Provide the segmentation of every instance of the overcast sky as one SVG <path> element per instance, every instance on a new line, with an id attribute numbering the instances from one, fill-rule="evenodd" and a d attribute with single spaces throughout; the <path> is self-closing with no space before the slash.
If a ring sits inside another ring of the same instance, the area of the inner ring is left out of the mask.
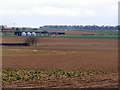
<path id="1" fill-rule="evenodd" d="M 0 2 L 0 24 L 2 24 L 10 26 L 14 26 L 13 22 L 14 24 L 15 22 L 15 26 L 19 26 L 37 27 L 44 25 L 94 25 L 92 24 L 101 25 L 117 25 L 118 21 L 118 1 L 120 0 L 0 0 L 1 4 Z"/>

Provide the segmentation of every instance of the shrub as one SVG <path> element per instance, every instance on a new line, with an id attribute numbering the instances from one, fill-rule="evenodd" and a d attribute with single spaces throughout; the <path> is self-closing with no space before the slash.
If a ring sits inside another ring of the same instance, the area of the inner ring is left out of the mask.
<path id="1" fill-rule="evenodd" d="M 36 45 L 38 41 L 37 37 L 33 36 L 28 36 L 27 38 L 26 36 L 25 43 L 28 43 L 30 45 Z"/>

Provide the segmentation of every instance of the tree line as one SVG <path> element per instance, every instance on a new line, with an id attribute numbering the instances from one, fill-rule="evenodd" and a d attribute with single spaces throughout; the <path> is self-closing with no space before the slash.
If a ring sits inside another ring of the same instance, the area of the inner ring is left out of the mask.
<path id="1" fill-rule="evenodd" d="M 86 30 L 118 30 L 118 26 L 103 26 L 105 25 L 101 26 L 93 25 L 92 26 L 88 25 L 85 26 L 81 25 L 70 25 L 72 26 L 63 25 L 65 26 L 61 25 L 47 25 L 40 27 L 40 29 L 45 30 L 65 30 L 69 31 L 69 30 L 73 31 Z"/>

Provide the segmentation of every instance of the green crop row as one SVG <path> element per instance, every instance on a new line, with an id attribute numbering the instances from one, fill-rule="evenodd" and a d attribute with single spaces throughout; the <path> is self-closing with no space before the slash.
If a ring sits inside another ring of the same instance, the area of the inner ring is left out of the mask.
<path id="1" fill-rule="evenodd" d="M 59 36 L 54 36 L 52 37 L 59 38 L 84 38 L 97 39 L 118 39 L 118 35 L 110 35 L 112 36 L 108 35 L 61 35 Z"/>
<path id="2" fill-rule="evenodd" d="M 2 72 L 2 82 L 10 82 L 8 83 L 15 81 L 20 81 L 20 80 L 24 81 L 39 80 L 43 80 L 41 81 L 46 80 L 51 80 L 62 79 L 72 77 L 70 78 L 75 77 L 81 78 L 83 76 L 89 75 L 104 74 L 108 74 L 108 72 L 98 71 L 88 70 L 83 72 L 79 71 L 72 71 L 68 72 L 61 70 L 35 70 L 25 69 L 21 70 L 15 69 L 4 69 Z"/>
<path id="3" fill-rule="evenodd" d="M 95 31 L 89 30 L 83 30 L 83 32 L 95 33 L 102 34 L 118 34 L 120 32 L 114 31 L 107 31 L 101 30 L 103 31 L 93 30 Z"/>
<path id="4" fill-rule="evenodd" d="M 2 52 L 3 55 L 12 54 L 20 54 L 21 55 L 32 54 L 30 55 L 35 54 L 41 55 L 46 54 L 44 55 L 49 54 L 70 54 L 73 53 L 71 54 L 75 53 L 74 54 L 78 53 L 82 54 L 95 53 L 97 52 L 95 52 L 81 51 L 44 51 L 40 50 L 42 51 L 38 50 L 27 50 L 13 49 L 8 49 L 10 50 L 6 49 L 3 49 Z M 49 44 L 48 46 L 50 46 Z M 54 44 L 53 46 L 55 46 Z M 111 43 L 111 45 L 112 45 L 112 44 Z M 41 46 L 41 45 L 40 44 L 40 46 Z M 52 45 L 51 44 L 51 46 L 52 46 Z"/>

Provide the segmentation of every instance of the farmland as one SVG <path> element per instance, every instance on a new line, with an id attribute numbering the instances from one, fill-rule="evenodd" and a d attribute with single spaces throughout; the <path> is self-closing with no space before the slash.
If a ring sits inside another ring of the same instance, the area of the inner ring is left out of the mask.
<path id="1" fill-rule="evenodd" d="M 114 31 L 53 31 L 56 32 L 65 32 L 65 35 L 61 35 L 51 36 L 36 36 L 39 37 L 49 37 L 52 38 L 50 37 L 59 38 L 83 38 L 98 39 L 118 39 L 119 37 L 118 32 Z M 13 32 L 3 32 L 2 37 L 7 37 L 5 36 L 10 37 L 16 37 Z M 52 31 L 47 31 L 50 32 Z"/>
<path id="2" fill-rule="evenodd" d="M 66 35 L 56 36 L 53 37 L 58 38 L 85 38 L 98 39 L 118 39 L 119 35 L 118 37 L 118 32 L 114 31 L 63 31 L 67 34 Z M 55 31 L 58 32 L 60 31 Z"/>
<path id="3" fill-rule="evenodd" d="M 20 88 L 25 88 L 23 87 L 30 88 L 42 88 L 40 87 L 49 88 L 88 88 L 93 87 L 91 88 L 108 87 L 117 87 L 118 73 L 118 40 L 115 38 L 104 39 L 104 38 L 80 38 L 76 37 L 74 38 L 70 38 L 72 35 L 79 36 L 80 33 L 91 33 L 89 32 L 79 32 L 79 35 L 77 32 L 72 31 L 70 32 L 65 32 L 68 34 L 65 36 L 47 37 L 37 37 L 38 41 L 37 45 L 33 46 L 26 46 L 28 47 L 22 46 L 2 46 L 2 50 L 3 56 L 2 54 L 3 61 L 2 59 L 3 65 L 2 63 L 3 73 L 3 87 L 7 88 L 11 87 Z M 25 37 L 3 37 L 2 40 L 3 43 L 23 43 L 25 39 Z M 66 37 L 64 38 L 59 38 L 61 37 Z M 66 36 L 71 36 L 69 37 L 65 38 L 67 37 Z"/>

